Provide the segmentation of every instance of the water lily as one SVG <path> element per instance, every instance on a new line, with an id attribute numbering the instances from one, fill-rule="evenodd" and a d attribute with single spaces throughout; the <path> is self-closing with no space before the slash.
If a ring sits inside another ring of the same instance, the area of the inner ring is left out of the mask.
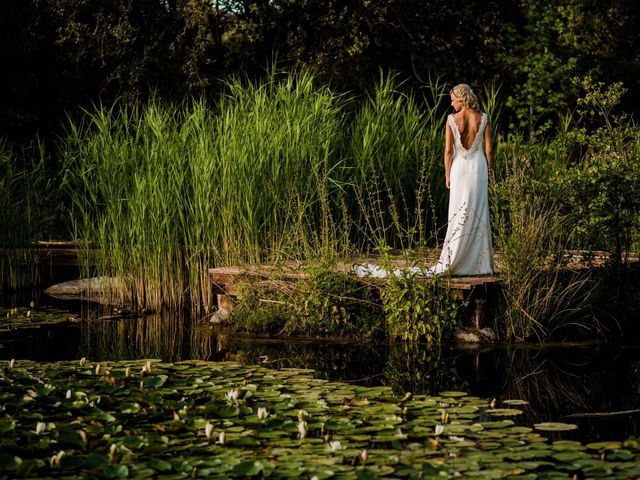
<path id="1" fill-rule="evenodd" d="M 85 430 L 84 430 L 81 429 L 76 431 L 84 444 L 86 447 L 88 444 L 88 438 L 87 434 Z"/>
<path id="2" fill-rule="evenodd" d="M 205 435 L 207 439 L 207 440 L 211 441 L 213 438 L 213 424 L 210 423 L 210 422 L 207 422 L 206 426 L 205 424 Z"/>
<path id="3" fill-rule="evenodd" d="M 448 423 L 449 421 L 449 414 L 444 410 L 442 410 L 441 415 L 441 419 L 442 423 Z"/>
<path id="4" fill-rule="evenodd" d="M 71 389 L 68 389 L 65 396 L 67 400 L 68 399 L 71 399 L 72 395 L 72 393 Z"/>
<path id="5" fill-rule="evenodd" d="M 12 369 L 14 368 L 15 364 L 15 359 L 11 359 L 9 363 L 9 368 Z"/>
<path id="6" fill-rule="evenodd" d="M 126 367 L 125 372 L 125 377 L 127 377 L 127 379 L 130 375 L 130 367 Z"/>
<path id="7" fill-rule="evenodd" d="M 334 452 L 338 451 L 343 449 L 344 447 L 342 446 L 340 441 L 330 441 L 327 447 L 329 451 Z"/>
<path id="8" fill-rule="evenodd" d="M 308 412 L 304 410 L 300 409 L 298 412 L 297 416 L 299 421 L 300 422 L 304 421 L 305 418 L 308 414 Z"/>
<path id="9" fill-rule="evenodd" d="M 27 317 L 30 317 L 31 313 L 31 312 L 29 309 L 26 314 Z"/>
<path id="10" fill-rule="evenodd" d="M 439 424 L 435 426 L 435 436 L 439 436 L 442 435 L 445 429 L 445 428 L 443 425 Z"/>
<path id="11" fill-rule="evenodd" d="M 61 451 L 51 457 L 49 461 L 50 463 L 51 468 L 58 468 L 62 460 L 65 456 L 65 452 L 66 451 L 62 450 Z"/>
<path id="12" fill-rule="evenodd" d="M 38 435 L 40 435 L 45 432 L 46 428 L 46 423 L 42 422 L 37 422 L 35 432 Z"/>
<path id="13" fill-rule="evenodd" d="M 117 461 L 117 448 L 116 444 L 111 444 L 110 447 L 108 456 L 110 464 L 111 463 L 116 463 Z"/>
<path id="14" fill-rule="evenodd" d="M 258 419 L 263 420 L 267 418 L 269 414 L 268 410 L 264 407 L 259 407 L 257 411 L 257 413 Z"/>
<path id="15" fill-rule="evenodd" d="M 86 358 L 84 357 L 82 357 L 79 362 L 80 367 L 83 367 L 84 366 L 86 362 Z"/>
<path id="16" fill-rule="evenodd" d="M 95 374 L 98 375 L 100 371 L 100 364 L 98 363 L 95 368 Z"/>
<path id="17" fill-rule="evenodd" d="M 307 422 L 306 422 L 302 420 L 298 422 L 297 427 L 301 440 L 305 438 L 308 432 Z"/>
<path id="18" fill-rule="evenodd" d="M 226 436 L 225 432 L 220 432 L 217 443 L 221 445 L 225 445 L 226 440 Z"/>
<path id="19" fill-rule="evenodd" d="M 368 459 L 368 451 L 365 449 L 360 452 L 360 458 L 363 464 L 367 464 L 366 463 Z"/>
<path id="20" fill-rule="evenodd" d="M 225 396 L 226 400 L 230 402 L 233 402 L 237 404 L 240 397 L 240 391 L 236 389 L 232 389 L 227 392 Z"/>

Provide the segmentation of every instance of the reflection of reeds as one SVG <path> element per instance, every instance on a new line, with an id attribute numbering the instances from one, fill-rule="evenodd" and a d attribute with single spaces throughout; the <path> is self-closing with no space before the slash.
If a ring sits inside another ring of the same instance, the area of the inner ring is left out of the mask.
<path id="1" fill-rule="evenodd" d="M 99 312 L 92 312 L 97 317 L 82 323 L 81 338 L 81 349 L 82 355 L 93 360 L 112 360 L 146 358 L 160 358 L 166 360 L 175 360 L 191 354 L 185 350 L 185 331 L 188 325 L 185 319 L 173 314 L 156 314 L 138 318 L 113 320 L 100 320 L 97 316 Z"/>
<path id="2" fill-rule="evenodd" d="M 458 388 L 460 387 L 460 381 L 457 376 L 454 364 L 444 356 L 442 350 L 438 347 L 413 342 L 407 343 L 390 343 L 388 358 L 384 368 L 383 383 L 391 387 L 396 391 L 401 392 L 424 393 L 435 394 L 441 391 Z"/>
<path id="3" fill-rule="evenodd" d="M 526 414 L 518 420 L 525 425 L 546 421 L 567 421 L 571 423 L 581 420 L 570 415 L 592 412 L 611 412 L 638 409 L 637 389 L 640 378 L 623 350 L 612 347 L 604 350 L 597 346 L 556 349 L 551 347 L 541 348 L 520 348 L 490 352 L 496 363 L 499 396 L 503 399 L 520 399 L 528 401 L 529 405 L 522 408 Z M 626 416 L 628 426 L 618 426 L 618 431 L 636 432 L 634 417 Z M 581 435 L 585 435 L 594 419 L 588 418 L 580 425 Z M 599 435 L 606 439 L 611 439 L 613 434 L 600 426 Z"/>

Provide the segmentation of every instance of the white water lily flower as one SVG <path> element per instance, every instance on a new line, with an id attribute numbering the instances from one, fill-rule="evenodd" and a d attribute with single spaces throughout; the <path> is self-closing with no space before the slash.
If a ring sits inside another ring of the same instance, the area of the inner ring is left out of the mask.
<path id="1" fill-rule="evenodd" d="M 307 422 L 303 421 L 299 421 L 297 425 L 297 428 L 301 439 L 305 438 L 308 432 Z"/>
<path id="2" fill-rule="evenodd" d="M 227 392 L 225 396 L 226 400 L 228 401 L 237 403 L 240 397 L 240 391 L 236 389 L 232 389 Z"/>
<path id="3" fill-rule="evenodd" d="M 441 415 L 441 419 L 442 423 L 449 423 L 449 414 L 444 410 L 442 410 Z"/>
<path id="4" fill-rule="evenodd" d="M 71 389 L 68 389 L 65 396 L 67 400 L 68 399 L 71 399 L 72 395 L 72 393 Z"/>
<path id="5" fill-rule="evenodd" d="M 84 357 L 82 357 L 79 362 L 79 364 L 82 368 L 84 366 L 86 362 L 86 358 Z"/>
<path id="6" fill-rule="evenodd" d="M 62 460 L 65 456 L 65 452 L 66 451 L 62 450 L 61 451 L 54 455 L 50 458 L 50 465 L 53 469 L 59 466 Z"/>
<path id="7" fill-rule="evenodd" d="M 340 441 L 330 441 L 327 447 L 329 451 L 334 452 L 344 449 L 344 447 L 342 446 Z"/>
<path id="8" fill-rule="evenodd" d="M 205 435 L 208 440 L 212 440 L 213 438 L 213 424 L 209 423 L 211 422 L 206 422 L 208 423 L 205 426 Z"/>
<path id="9" fill-rule="evenodd" d="M 130 367 L 126 367 L 125 372 L 125 377 L 127 377 L 127 379 L 130 375 Z"/>
<path id="10" fill-rule="evenodd" d="M 365 449 L 360 452 L 360 457 L 362 461 L 365 465 L 368 459 L 368 451 Z"/>
<path id="11" fill-rule="evenodd" d="M 100 371 L 100 364 L 98 363 L 95 368 L 95 374 L 98 375 Z"/>
<path id="12" fill-rule="evenodd" d="M 29 317 L 30 317 L 31 313 L 30 309 L 29 311 L 28 309 L 26 316 Z"/>
<path id="13" fill-rule="evenodd" d="M 9 363 L 9 368 L 12 369 L 14 368 L 15 364 L 15 359 L 11 359 Z"/>
<path id="14" fill-rule="evenodd" d="M 217 443 L 221 445 L 225 445 L 226 440 L 226 436 L 225 432 L 220 432 L 219 436 L 218 437 L 218 441 Z"/>
<path id="15" fill-rule="evenodd" d="M 439 436 L 442 435 L 445 429 L 445 428 L 443 425 L 439 424 L 435 426 L 435 436 Z"/>
<path id="16" fill-rule="evenodd" d="M 269 414 L 268 410 L 264 407 L 259 407 L 257 411 L 257 415 L 260 420 L 263 420 L 267 418 Z"/>
<path id="17" fill-rule="evenodd" d="M 36 427 L 35 433 L 38 435 L 40 435 L 45 432 L 46 428 L 46 423 L 42 422 L 37 422 Z"/>

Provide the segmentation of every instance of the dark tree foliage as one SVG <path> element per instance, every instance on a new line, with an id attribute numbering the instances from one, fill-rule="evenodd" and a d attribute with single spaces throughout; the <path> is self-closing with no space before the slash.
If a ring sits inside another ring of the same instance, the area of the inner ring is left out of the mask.
<path id="1" fill-rule="evenodd" d="M 318 79 L 341 91 L 365 92 L 379 76 L 380 69 L 397 72 L 405 88 L 415 89 L 429 78 L 440 77 L 451 84 L 465 81 L 481 89 L 483 84 L 501 84 L 501 95 L 507 102 L 510 125 L 540 133 L 551 127 L 560 115 L 573 108 L 574 95 L 569 78 L 588 73 L 598 80 L 623 82 L 629 91 L 626 105 L 631 112 L 640 104 L 640 3 L 635 0 L 560 0 L 552 3 L 546 0 L 76 0 L 3 0 L 0 4 L 0 57 L 4 74 L 0 78 L 0 134 L 18 142 L 31 139 L 37 131 L 46 136 L 60 131 L 67 114 L 73 115 L 96 102 L 125 104 L 154 95 L 174 100 L 203 95 L 215 98 L 223 79 L 234 73 L 258 78 L 274 60 L 283 71 L 303 66 L 313 68 Z"/>

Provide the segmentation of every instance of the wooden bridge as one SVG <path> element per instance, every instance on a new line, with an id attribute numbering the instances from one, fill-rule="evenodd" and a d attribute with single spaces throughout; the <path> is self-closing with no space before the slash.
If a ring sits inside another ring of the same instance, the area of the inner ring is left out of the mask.
<path id="1" fill-rule="evenodd" d="M 218 308 L 230 312 L 234 307 L 237 288 L 241 282 L 249 280 L 255 282 L 257 286 L 273 286 L 287 284 L 293 286 L 296 282 L 308 278 L 309 274 L 305 269 L 303 263 L 299 261 L 290 261 L 276 264 L 268 263 L 243 267 L 226 267 L 210 268 L 209 275 L 216 290 Z M 499 274 L 480 276 L 440 276 L 445 287 L 455 291 L 457 296 L 467 304 L 462 316 L 464 325 L 478 330 L 485 326 L 495 304 L 500 281 Z M 357 257 L 348 262 L 338 263 L 331 269 L 337 273 L 353 273 L 356 266 L 361 265 L 379 265 L 381 259 L 377 257 Z M 354 277 L 379 289 L 384 289 L 388 281 L 388 278 L 374 278 L 370 276 Z M 407 260 L 398 257 L 384 262 L 386 267 L 392 270 L 405 268 L 409 266 Z M 419 282 L 421 277 L 417 276 L 415 280 Z M 437 263 L 435 258 L 431 264 Z"/>

